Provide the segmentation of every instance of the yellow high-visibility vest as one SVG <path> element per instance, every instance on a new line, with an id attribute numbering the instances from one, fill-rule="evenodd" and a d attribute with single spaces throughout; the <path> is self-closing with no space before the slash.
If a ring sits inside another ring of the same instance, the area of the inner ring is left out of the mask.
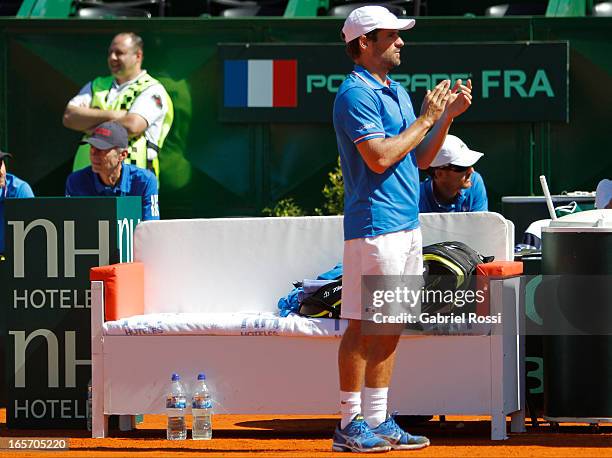
<path id="1" fill-rule="evenodd" d="M 146 73 L 135 81 L 110 104 L 106 101 L 114 80 L 114 76 L 98 77 L 92 81 L 92 101 L 90 107 L 113 111 L 123 110 L 128 111 L 138 96 L 146 89 L 155 84 L 162 84 L 157 80 Z M 134 164 L 139 167 L 153 170 L 159 181 L 159 155 L 150 162 L 147 158 L 147 148 L 151 148 L 159 152 L 171 127 L 173 119 L 173 104 L 165 89 L 163 92 L 168 109 L 162 122 L 162 126 L 159 138 L 156 143 L 152 143 L 146 139 L 144 131 L 140 136 L 130 138 L 128 145 L 128 156 L 124 162 Z M 89 135 L 84 135 L 82 143 L 77 150 L 72 170 L 78 170 L 90 165 L 89 144 L 83 142 Z"/>

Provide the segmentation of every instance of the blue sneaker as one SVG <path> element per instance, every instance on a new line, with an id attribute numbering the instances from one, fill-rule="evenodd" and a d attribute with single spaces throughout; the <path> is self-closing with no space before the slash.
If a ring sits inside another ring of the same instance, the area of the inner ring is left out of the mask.
<path id="1" fill-rule="evenodd" d="M 353 419 L 344 429 L 340 429 L 340 423 L 336 428 L 334 433 L 332 450 L 338 452 L 361 452 L 365 453 L 384 452 L 391 450 L 391 445 L 385 440 L 375 435 L 370 429 L 361 415 L 356 415 Z"/>
<path id="2" fill-rule="evenodd" d="M 415 436 L 408 433 L 401 429 L 395 421 L 393 416 L 389 415 L 387 419 L 377 427 L 371 429 L 372 433 L 385 440 L 390 444 L 393 450 L 414 450 L 424 448 L 430 445 L 429 439 L 423 436 Z"/>

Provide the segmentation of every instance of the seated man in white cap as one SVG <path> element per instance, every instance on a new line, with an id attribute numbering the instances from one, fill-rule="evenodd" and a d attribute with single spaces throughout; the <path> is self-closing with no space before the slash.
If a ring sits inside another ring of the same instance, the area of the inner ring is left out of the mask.
<path id="1" fill-rule="evenodd" d="M 488 201 L 485 186 L 481 175 L 474 171 L 473 165 L 484 155 L 482 153 L 470 150 L 462 140 L 452 135 L 447 135 L 443 145 L 427 171 L 429 177 L 421 183 L 420 188 L 419 209 L 420 213 L 437 212 L 463 212 L 488 211 Z"/>

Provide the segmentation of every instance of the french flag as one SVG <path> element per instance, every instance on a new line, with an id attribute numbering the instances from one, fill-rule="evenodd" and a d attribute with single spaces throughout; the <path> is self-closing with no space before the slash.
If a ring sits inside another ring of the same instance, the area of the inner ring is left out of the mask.
<path id="1" fill-rule="evenodd" d="M 229 107 L 297 107 L 297 60 L 268 60 L 251 59 L 247 60 L 224 60 L 224 106 Z"/>

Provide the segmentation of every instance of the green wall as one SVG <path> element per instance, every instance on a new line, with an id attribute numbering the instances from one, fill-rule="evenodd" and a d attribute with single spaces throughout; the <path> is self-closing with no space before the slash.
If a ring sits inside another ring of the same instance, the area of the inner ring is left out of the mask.
<path id="1" fill-rule="evenodd" d="M 256 215 L 280 198 L 291 196 L 308 209 L 321 205 L 321 190 L 337 156 L 334 131 L 330 124 L 223 124 L 218 121 L 218 107 L 222 89 L 220 61 L 217 56 L 218 42 L 337 42 L 342 21 L 334 18 L 302 19 L 263 18 L 239 19 L 200 19 L 131 20 L 113 21 L 1 19 L 0 24 L 0 145 L 17 156 L 10 164 L 11 171 L 29 181 L 37 195 L 61 195 L 80 135 L 62 127 L 61 118 L 65 104 L 90 78 L 107 73 L 105 52 L 113 33 L 130 29 L 142 35 L 145 42 L 145 69 L 163 81 L 175 102 L 175 121 L 163 155 L 160 199 L 162 218 Z M 441 18 L 419 19 L 416 27 L 403 35 L 408 42 L 457 41 L 570 40 L 570 123 L 483 123 L 477 124 L 455 123 L 451 131 L 487 156 L 477 164 L 487 184 L 491 208 L 499 211 L 501 195 L 540 194 L 538 176 L 546 173 L 552 193 L 568 190 L 593 190 L 600 178 L 612 176 L 612 138 L 609 132 L 612 98 L 612 18 Z M 347 57 L 347 74 L 351 67 Z M 411 59 L 406 51 L 403 59 Z"/>

